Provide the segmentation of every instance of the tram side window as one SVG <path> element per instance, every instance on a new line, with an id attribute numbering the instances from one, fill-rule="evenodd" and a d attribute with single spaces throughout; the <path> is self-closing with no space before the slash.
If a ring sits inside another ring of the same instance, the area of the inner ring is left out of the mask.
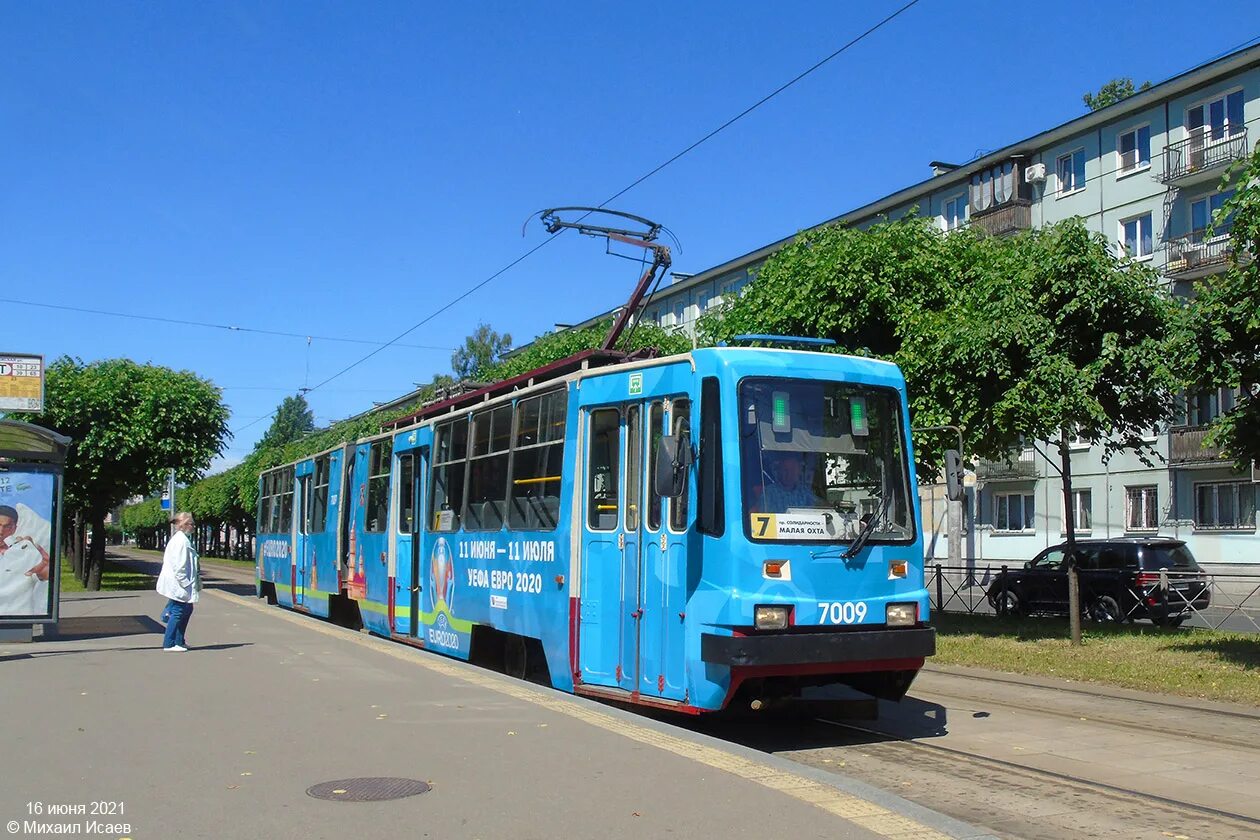
<path id="1" fill-rule="evenodd" d="M 589 527 L 593 530 L 610 531 L 616 529 L 619 518 L 620 413 L 618 409 L 598 409 L 591 414 L 588 473 L 587 506 Z"/>
<path id="2" fill-rule="evenodd" d="M 268 533 L 270 525 L 272 496 L 272 477 L 269 473 L 262 477 L 260 490 L 257 528 L 259 533 Z"/>
<path id="3" fill-rule="evenodd" d="M 415 533 L 415 462 L 413 453 L 407 453 L 399 456 L 399 516 L 398 529 L 399 533 Z"/>
<path id="4" fill-rule="evenodd" d="M 293 481 L 293 468 L 287 468 L 277 472 L 274 476 L 275 484 L 273 489 L 275 494 L 272 505 L 272 517 L 270 533 L 288 533 L 292 525 Z"/>
<path id="5" fill-rule="evenodd" d="M 431 506 L 430 519 L 434 531 L 453 531 L 459 528 L 459 518 L 463 507 L 465 474 L 469 423 L 466 416 L 437 426 L 430 491 Z"/>
<path id="6" fill-rule="evenodd" d="M 369 470 L 365 517 L 365 531 L 376 533 L 385 532 L 388 517 L 390 472 L 392 452 L 392 441 L 388 439 L 372 443 L 370 447 Z"/>
<path id="7" fill-rule="evenodd" d="M 508 404 L 474 415 L 472 419 L 471 451 L 469 461 L 468 490 L 463 524 L 464 530 L 499 530 L 503 526 L 506 509 L 509 452 L 511 437 L 512 406 Z"/>
<path id="8" fill-rule="evenodd" d="M 315 459 L 314 467 L 314 487 L 311 499 L 310 512 L 310 533 L 322 533 L 326 530 L 329 494 L 331 455 L 325 455 Z"/>
<path id="9" fill-rule="evenodd" d="M 629 405 L 626 410 L 626 436 L 627 444 L 626 467 L 626 530 L 637 531 L 640 526 L 642 486 L 642 443 L 641 410 L 639 405 Z"/>
<path id="10" fill-rule="evenodd" d="M 722 474 L 721 415 L 721 405 L 719 383 L 717 377 L 706 377 L 702 383 L 702 395 L 700 425 L 699 466 L 698 478 L 699 494 L 698 528 L 701 532 L 714 536 L 723 536 L 725 519 Z"/>
<path id="11" fill-rule="evenodd" d="M 649 442 L 647 464 L 649 473 L 648 490 L 647 526 L 649 530 L 656 531 L 660 529 L 662 518 L 662 497 L 655 492 L 657 453 L 659 446 L 660 439 L 663 433 L 664 415 L 664 410 L 662 402 L 653 402 L 650 407 L 648 416 L 649 424 Z"/>
<path id="12" fill-rule="evenodd" d="M 671 433 L 677 438 L 681 440 L 685 434 L 687 440 L 691 441 L 690 426 L 690 401 L 683 398 L 672 399 L 671 408 Z M 674 498 L 670 500 L 670 529 L 677 531 L 684 531 L 687 526 L 689 507 L 689 492 L 685 489 L 681 496 Z"/>
<path id="13" fill-rule="evenodd" d="M 302 508 L 299 520 L 299 532 L 303 534 L 311 534 L 312 486 L 312 474 L 307 474 L 297 478 L 301 489 L 301 500 Z"/>
<path id="14" fill-rule="evenodd" d="M 564 448 L 567 393 L 561 390 L 521 400 L 516 409 L 516 431 L 513 442 L 508 523 L 512 530 L 553 530 L 558 525 Z"/>

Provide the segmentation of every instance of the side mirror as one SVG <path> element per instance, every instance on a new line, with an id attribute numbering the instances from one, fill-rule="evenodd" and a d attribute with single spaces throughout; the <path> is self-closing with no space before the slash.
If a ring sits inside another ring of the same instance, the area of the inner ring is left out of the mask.
<path id="1" fill-rule="evenodd" d="M 682 495 L 686 488 L 687 471 L 692 462 L 692 456 L 689 435 L 665 435 L 660 438 L 656 454 L 653 489 L 657 495 L 674 498 Z"/>
<path id="2" fill-rule="evenodd" d="M 963 468 L 960 452 L 951 449 L 945 451 L 945 478 L 947 499 L 951 501 L 960 501 L 964 499 Z"/>

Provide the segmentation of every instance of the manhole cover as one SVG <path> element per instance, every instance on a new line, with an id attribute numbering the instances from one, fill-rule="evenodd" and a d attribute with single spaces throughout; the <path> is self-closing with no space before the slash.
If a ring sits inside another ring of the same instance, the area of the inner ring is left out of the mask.
<path id="1" fill-rule="evenodd" d="M 368 777 L 333 781 L 316 784 L 307 789 L 306 794 L 314 798 L 337 801 L 381 801 L 408 797 L 429 791 L 432 787 L 425 782 L 411 779 L 387 777 Z"/>

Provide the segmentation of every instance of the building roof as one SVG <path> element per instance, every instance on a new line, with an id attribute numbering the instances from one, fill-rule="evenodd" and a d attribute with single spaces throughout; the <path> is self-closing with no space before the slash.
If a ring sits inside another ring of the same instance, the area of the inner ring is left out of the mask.
<path id="1" fill-rule="evenodd" d="M 1115 103 L 999 149 L 866 204 L 806 228 L 811 229 L 839 222 L 852 223 L 892 211 L 929 193 L 969 183 L 971 175 L 1016 156 L 1032 154 L 1039 150 L 1147 108 L 1157 103 L 1214 82 L 1224 76 L 1260 66 L 1260 45 L 1256 45 L 1205 63 Z M 704 270 L 663 290 L 663 294 L 690 288 L 760 262 L 796 238 L 796 233 Z"/>

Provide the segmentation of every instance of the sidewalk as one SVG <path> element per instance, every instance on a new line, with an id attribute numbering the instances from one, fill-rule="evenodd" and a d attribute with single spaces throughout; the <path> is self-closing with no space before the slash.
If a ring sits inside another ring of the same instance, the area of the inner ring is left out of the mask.
<path id="1" fill-rule="evenodd" d="M 10 711 L 0 724 L 7 783 L 0 788 L 0 822 L 118 823 L 111 837 L 318 838 L 652 838 L 661 837 L 926 838 L 982 836 L 976 830 L 863 784 L 471 666 L 267 607 L 261 601 L 208 588 L 187 632 L 194 649 L 183 654 L 160 652 L 160 599 L 154 592 L 88 593 L 64 598 L 60 639 L 0 647 L 0 706 Z M 384 776 L 426 780 L 433 790 L 410 798 L 370 803 L 327 802 L 304 795 L 309 786 L 333 780 Z M 101 801 L 123 803 L 123 816 L 30 816 L 32 804 L 79 806 Z M 34 836 L 22 825 L 14 837 Z"/>

